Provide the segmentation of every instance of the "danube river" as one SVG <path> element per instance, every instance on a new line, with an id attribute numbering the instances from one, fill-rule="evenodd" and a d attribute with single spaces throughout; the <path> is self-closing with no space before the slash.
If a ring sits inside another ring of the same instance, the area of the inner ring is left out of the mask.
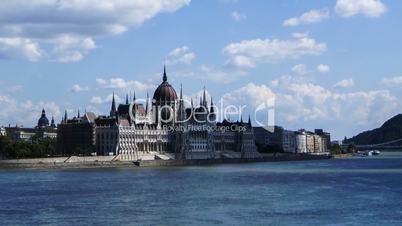
<path id="1" fill-rule="evenodd" d="M 0 171 L 0 225 L 7 225 L 346 225 L 402 225 L 402 153 L 386 154 L 376 157 L 357 158 L 314 161 L 269 163 L 238 164 L 196 167 L 72 170 L 26 170 Z"/>

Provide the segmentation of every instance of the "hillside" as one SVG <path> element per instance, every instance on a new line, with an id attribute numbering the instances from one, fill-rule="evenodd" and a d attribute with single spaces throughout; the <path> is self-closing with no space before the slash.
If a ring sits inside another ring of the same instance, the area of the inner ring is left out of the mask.
<path id="1" fill-rule="evenodd" d="M 363 132 L 352 138 L 348 139 L 347 139 L 345 143 L 354 143 L 358 145 L 376 144 L 381 143 L 382 143 L 402 138 L 402 114 L 398 114 L 384 123 L 381 127 L 373 130 Z"/>

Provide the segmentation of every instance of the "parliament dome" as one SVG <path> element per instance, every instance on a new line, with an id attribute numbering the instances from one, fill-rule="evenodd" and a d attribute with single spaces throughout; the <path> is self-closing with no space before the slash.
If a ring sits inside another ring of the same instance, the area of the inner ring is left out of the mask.
<path id="1" fill-rule="evenodd" d="M 156 101 L 174 101 L 178 99 L 177 96 L 177 94 L 175 90 L 167 81 L 166 68 L 164 68 L 163 81 L 154 92 L 153 99 Z"/>

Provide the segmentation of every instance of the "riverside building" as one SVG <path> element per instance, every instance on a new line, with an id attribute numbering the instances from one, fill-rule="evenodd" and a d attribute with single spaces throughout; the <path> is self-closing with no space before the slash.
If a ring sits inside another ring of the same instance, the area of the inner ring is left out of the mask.
<path id="1" fill-rule="evenodd" d="M 46 115 L 45 109 L 43 109 L 40 117 L 38 120 L 36 127 L 33 128 L 29 128 L 21 126 L 15 125 L 15 127 L 9 126 L 4 128 L 4 130 L 2 134 L 7 136 L 11 139 L 13 140 L 24 141 L 31 141 L 33 137 L 42 138 L 46 138 L 53 139 L 57 138 L 57 129 L 54 118 L 53 116 L 50 122 Z"/>
<path id="2" fill-rule="evenodd" d="M 244 123 L 243 120 L 232 122 L 225 120 L 221 122 L 216 121 L 216 109 L 212 99 L 208 102 L 205 89 L 199 103 L 194 104 L 192 99 L 189 107 L 185 105 L 181 87 L 179 96 L 169 81 L 164 67 L 162 82 L 155 91 L 152 98 L 147 97 L 145 103 L 139 103 L 135 97 L 131 100 L 126 95 L 126 102 L 117 106 L 113 93 L 110 115 L 97 117 L 89 127 L 93 128 L 93 140 L 90 135 L 86 139 L 88 144 L 93 142 L 97 155 L 115 155 L 116 160 L 129 161 L 149 160 L 160 159 L 164 160 L 175 159 L 207 159 L 230 158 L 257 158 L 261 157 L 257 150 L 255 143 L 254 131 L 250 120 Z M 77 129 L 80 122 L 67 120 L 60 125 L 59 133 L 60 141 L 63 150 L 69 149 L 67 144 L 75 142 L 73 138 L 66 140 L 67 134 L 73 134 L 71 126 Z M 87 134 L 92 134 L 92 130 L 88 129 Z"/>

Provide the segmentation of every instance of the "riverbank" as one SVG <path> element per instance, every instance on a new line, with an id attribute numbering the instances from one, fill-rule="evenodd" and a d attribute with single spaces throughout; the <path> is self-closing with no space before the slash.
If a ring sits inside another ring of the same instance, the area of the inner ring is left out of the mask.
<path id="1" fill-rule="evenodd" d="M 157 167 L 180 166 L 195 166 L 204 165 L 227 164 L 245 163 L 266 162 L 300 161 L 319 160 L 329 159 L 333 156 L 321 155 L 299 155 L 290 154 L 286 155 L 275 156 L 271 155 L 260 158 L 252 158 L 248 159 L 236 158 L 227 159 L 223 158 L 217 159 L 180 160 L 157 160 L 135 161 L 121 161 L 115 160 L 116 158 L 112 156 L 104 157 L 78 157 L 74 156 L 70 157 L 52 158 L 30 159 L 8 160 L 0 160 L 0 169 L 45 169 L 92 168 L 116 168 Z"/>
<path id="2" fill-rule="evenodd" d="M 348 158 L 353 157 L 353 154 L 351 153 L 347 153 L 345 154 L 335 154 L 334 153 L 333 158 L 337 158 L 335 159 L 340 158 Z"/>

